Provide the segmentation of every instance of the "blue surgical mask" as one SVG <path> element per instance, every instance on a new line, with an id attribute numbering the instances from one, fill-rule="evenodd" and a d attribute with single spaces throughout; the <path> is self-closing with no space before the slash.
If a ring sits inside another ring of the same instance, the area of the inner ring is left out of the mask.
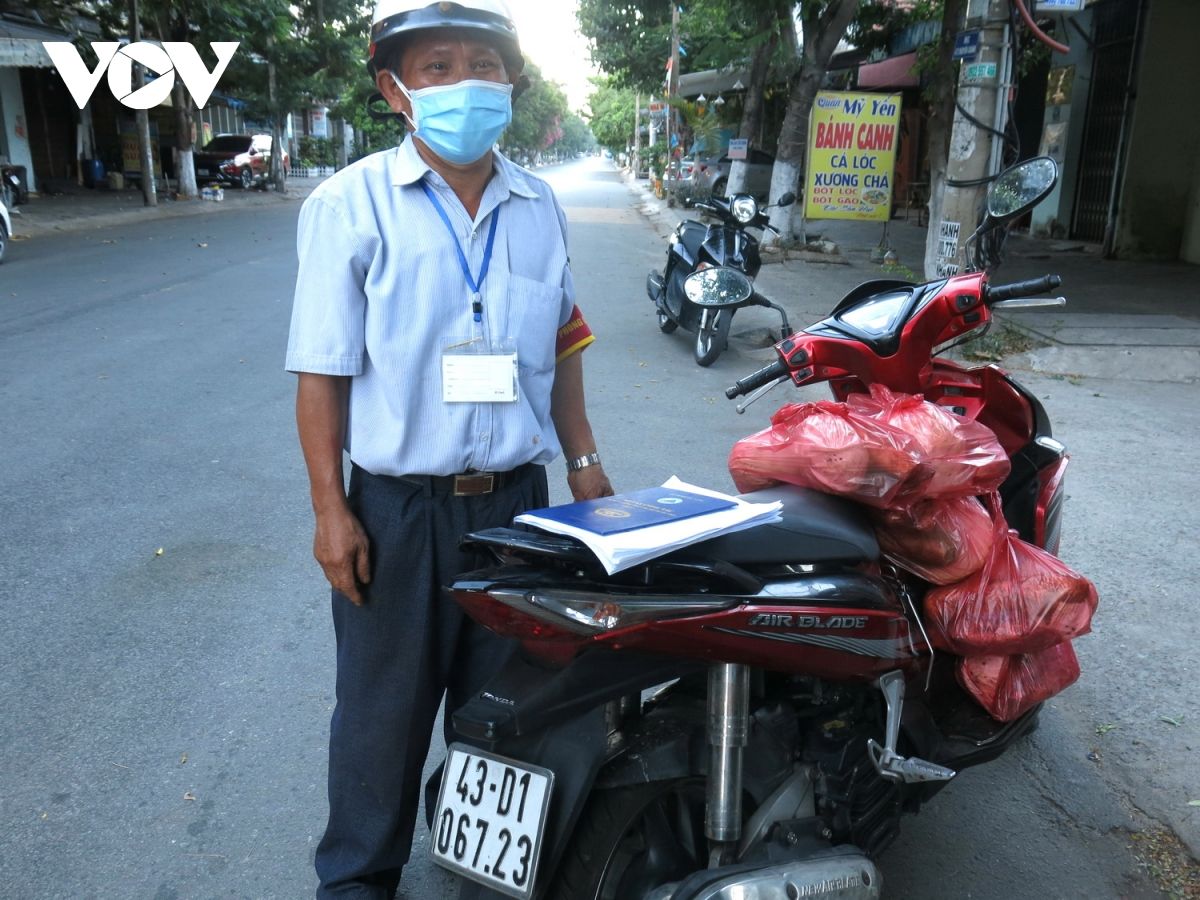
<path id="1" fill-rule="evenodd" d="M 468 164 L 481 158 L 492 148 L 512 118 L 511 85 L 482 80 L 466 80 L 455 83 L 409 91 L 392 71 L 391 76 L 400 90 L 408 97 L 412 108 L 412 125 L 415 133 L 435 154 L 451 163 Z"/>

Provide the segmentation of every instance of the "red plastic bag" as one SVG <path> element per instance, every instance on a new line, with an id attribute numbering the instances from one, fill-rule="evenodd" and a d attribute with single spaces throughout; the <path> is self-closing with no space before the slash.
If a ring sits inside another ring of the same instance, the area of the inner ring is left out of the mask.
<path id="1" fill-rule="evenodd" d="M 873 511 L 871 515 L 877 539 L 884 554 L 902 568 L 936 585 L 946 585 L 961 581 L 981 569 L 987 560 L 994 540 L 993 524 L 986 510 L 974 497 L 926 501 L 907 509 Z"/>
<path id="2" fill-rule="evenodd" d="M 961 582 L 931 589 L 925 596 L 925 612 L 932 624 L 933 643 L 960 655 L 1030 653 L 1087 633 L 1098 602 L 1095 586 L 1049 553 L 1019 539 L 1016 532 L 1008 529 L 996 494 L 989 497 L 994 530 L 993 544 L 987 560 L 979 571 Z"/>
<path id="3" fill-rule="evenodd" d="M 926 401 L 919 395 L 895 393 L 883 385 L 871 384 L 870 395 L 852 394 L 846 401 L 852 409 L 908 434 L 914 439 L 921 452 L 921 463 L 927 470 L 924 478 L 907 485 L 904 492 L 909 500 L 977 496 L 997 490 L 1009 473 L 1011 464 L 994 433 L 981 423 L 959 416 L 940 405 Z"/>
<path id="4" fill-rule="evenodd" d="M 994 718 L 1005 723 L 1016 719 L 1034 705 L 1056 695 L 1078 679 L 1080 672 L 1078 661 L 1070 642 L 1064 642 L 1030 654 L 975 656 L 963 658 L 958 662 L 957 677 L 960 685 Z"/>
<path id="5" fill-rule="evenodd" d="M 827 401 L 784 405 L 773 416 L 769 427 L 736 442 L 727 463 L 738 490 L 746 492 L 784 482 L 850 498 L 877 507 L 889 507 L 919 465 L 919 450 L 912 438 L 870 417 L 854 412 L 846 404 Z"/>

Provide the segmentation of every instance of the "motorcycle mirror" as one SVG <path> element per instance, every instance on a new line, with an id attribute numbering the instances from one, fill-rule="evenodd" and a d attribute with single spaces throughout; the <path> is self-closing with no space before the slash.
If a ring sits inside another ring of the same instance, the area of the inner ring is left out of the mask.
<path id="1" fill-rule="evenodd" d="M 989 217 L 1000 223 L 1009 221 L 1023 214 L 1034 207 L 1051 192 L 1058 180 L 1058 165 L 1051 157 L 1043 156 L 1024 161 L 1004 171 L 991 182 L 987 194 L 987 212 Z"/>
<path id="2" fill-rule="evenodd" d="M 775 206 L 780 207 L 785 207 L 794 203 L 796 198 L 794 193 L 790 192 L 787 192 L 776 201 Z"/>
<path id="3" fill-rule="evenodd" d="M 753 292 L 753 285 L 744 273 L 729 267 L 708 267 L 692 274 L 684 281 L 684 291 L 690 302 L 703 307 L 721 307 L 737 305 L 748 299 Z"/>

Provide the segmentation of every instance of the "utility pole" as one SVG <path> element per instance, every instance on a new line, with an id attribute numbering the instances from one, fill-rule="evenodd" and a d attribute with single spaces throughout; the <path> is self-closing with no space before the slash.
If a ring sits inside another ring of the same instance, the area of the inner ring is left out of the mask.
<path id="1" fill-rule="evenodd" d="M 955 274 L 966 264 L 964 246 L 980 219 L 987 190 L 986 178 L 998 173 L 1002 163 L 1003 140 L 997 132 L 1003 132 L 1007 122 L 1007 103 L 1012 81 L 1010 39 L 1006 0 L 970 0 L 967 10 L 966 28 L 982 30 L 977 60 L 962 63 L 946 173 L 947 179 L 940 222 L 931 221 L 926 254 L 936 258 L 934 269 L 939 278 Z M 966 186 L 954 187 L 949 182 L 963 182 Z"/>
<path id="2" fill-rule="evenodd" d="M 673 157 L 672 138 L 678 141 L 678 125 L 675 108 L 670 101 L 678 96 L 679 44 L 679 7 L 676 0 L 671 0 L 672 22 L 670 67 L 668 83 L 667 130 L 667 159 L 666 176 L 664 176 L 664 188 L 666 178 L 670 176 Z"/>
<path id="3" fill-rule="evenodd" d="M 145 206 L 157 207 L 157 199 L 148 110 L 138 109 L 136 115 L 141 163 L 141 185 Z M 131 39 L 133 43 L 141 42 L 141 29 L 138 8 L 138 0 L 130 0 Z M 132 68 L 132 85 L 134 90 L 141 89 L 144 80 L 141 66 L 135 63 Z"/>

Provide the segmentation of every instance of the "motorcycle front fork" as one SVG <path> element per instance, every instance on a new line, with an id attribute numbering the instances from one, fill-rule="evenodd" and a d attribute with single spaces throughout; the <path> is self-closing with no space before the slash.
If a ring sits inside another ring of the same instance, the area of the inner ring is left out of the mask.
<path id="1" fill-rule="evenodd" d="M 710 755 L 706 795 L 705 833 L 710 843 L 710 868 L 735 861 L 742 832 L 742 801 L 744 752 L 748 742 L 750 711 L 750 667 L 744 664 L 716 663 L 708 668 L 708 739 Z M 919 758 L 901 756 L 898 751 L 904 695 L 904 677 L 900 671 L 892 671 L 881 677 L 877 683 L 886 700 L 885 744 L 868 739 L 868 753 L 881 777 L 890 781 L 908 783 L 931 781 L 948 781 L 956 775 L 955 771 Z"/>
<path id="2" fill-rule="evenodd" d="M 748 741 L 750 674 L 746 664 L 719 663 L 710 665 L 708 683 L 708 740 L 710 748 L 709 775 L 707 785 L 705 832 L 710 842 L 710 853 L 715 864 L 720 865 L 722 858 L 735 854 L 741 836 L 743 756 Z"/>

